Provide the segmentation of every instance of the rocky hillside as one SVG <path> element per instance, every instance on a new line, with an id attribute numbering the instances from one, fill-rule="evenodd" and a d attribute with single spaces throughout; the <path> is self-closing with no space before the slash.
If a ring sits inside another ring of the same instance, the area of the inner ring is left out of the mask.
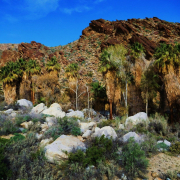
<path id="1" fill-rule="evenodd" d="M 160 43 L 173 44 L 180 43 L 180 23 L 172 23 L 153 17 L 155 18 L 137 19 L 130 19 L 126 21 L 109 21 L 101 19 L 91 21 L 88 27 L 83 30 L 79 39 L 64 46 L 48 47 L 33 41 L 30 43 L 22 43 L 18 45 L 18 47 L 2 49 L 3 44 L 0 47 L 3 51 L 1 56 L 0 63 L 1 67 L 5 66 L 7 62 L 13 61 L 14 62 L 22 58 L 26 61 L 32 59 L 37 61 L 41 67 L 41 73 L 32 75 L 31 77 L 28 77 L 24 74 L 18 82 L 14 83 L 4 83 L 3 89 L 4 89 L 5 100 L 8 104 L 12 103 L 15 99 L 25 98 L 37 103 L 44 98 L 45 103 L 59 102 L 65 110 L 66 109 L 75 107 L 75 96 L 73 92 L 63 87 L 65 86 L 72 87 L 73 79 L 67 79 L 65 70 L 68 65 L 74 63 L 78 63 L 80 67 L 78 74 L 80 75 L 79 82 L 81 86 L 80 92 L 85 91 L 84 85 L 93 82 L 98 81 L 104 86 L 106 83 L 102 73 L 98 72 L 101 53 L 107 46 L 118 44 L 123 44 L 128 50 L 128 55 L 131 55 L 131 45 L 137 42 L 143 46 L 145 50 L 145 56 L 143 59 L 137 58 L 133 63 L 132 73 L 135 80 L 128 85 L 128 97 L 129 113 L 133 114 L 141 111 L 145 111 L 145 106 L 140 87 L 141 78 L 146 65 L 154 62 L 154 54 L 156 49 Z M 178 108 L 179 103 L 178 98 L 180 94 L 179 83 L 180 82 L 177 69 L 171 69 L 163 73 L 156 70 L 160 78 L 160 87 L 157 93 L 158 95 L 156 100 L 151 101 L 150 107 L 152 112 L 156 104 L 156 110 L 164 111 L 170 108 L 172 113 L 174 108 Z M 118 114 L 122 114 L 122 106 L 124 106 L 124 99 L 121 98 L 123 90 L 116 88 L 115 93 L 113 111 Z M 48 72 L 46 68 L 47 62 L 51 60 L 54 55 L 61 66 L 60 71 Z M 87 106 L 87 93 L 79 99 L 80 108 Z M 96 103 L 94 103 L 95 109 L 100 110 L 105 108 L 103 102 L 96 99 Z M 172 77 L 175 81 L 171 81 Z"/>

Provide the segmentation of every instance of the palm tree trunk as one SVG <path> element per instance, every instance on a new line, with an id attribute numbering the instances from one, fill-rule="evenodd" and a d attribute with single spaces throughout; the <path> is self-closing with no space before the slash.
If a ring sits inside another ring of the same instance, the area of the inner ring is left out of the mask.
<path id="1" fill-rule="evenodd" d="M 127 96 L 128 92 L 127 83 L 127 78 L 126 80 L 126 90 L 125 103 L 126 111 L 127 113 L 126 114 L 128 118 L 128 114 L 127 103 Z"/>
<path id="2" fill-rule="evenodd" d="M 110 106 L 110 119 L 112 120 L 113 119 L 112 116 L 112 100 L 111 99 L 109 100 Z"/>

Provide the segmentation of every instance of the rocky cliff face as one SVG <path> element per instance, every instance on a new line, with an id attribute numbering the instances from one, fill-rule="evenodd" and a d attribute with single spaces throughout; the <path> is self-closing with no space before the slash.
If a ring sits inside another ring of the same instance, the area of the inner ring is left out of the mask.
<path id="1" fill-rule="evenodd" d="M 147 65 L 154 61 L 153 56 L 156 47 L 161 43 L 173 44 L 180 41 L 180 23 L 172 23 L 153 17 L 155 18 L 137 19 L 130 19 L 126 21 L 121 21 L 117 20 L 112 22 L 101 19 L 91 21 L 88 27 L 83 30 L 81 36 L 78 40 L 63 46 L 51 47 L 47 47 L 39 43 L 33 41 L 30 43 L 22 43 L 14 48 L 8 48 L 2 49 L 0 45 L 1 52 L 0 67 L 4 66 L 8 61 L 15 61 L 21 58 L 27 60 L 32 59 L 38 61 L 42 69 L 41 75 L 35 75 L 29 78 L 24 75 L 19 84 L 9 85 L 11 84 L 4 84 L 4 89 L 5 99 L 7 103 L 12 103 L 15 99 L 22 98 L 26 98 L 35 102 L 45 97 L 45 102 L 52 101 L 50 102 L 57 101 L 67 108 L 73 107 L 74 97 L 74 93 L 62 87 L 68 84 L 66 82 L 65 69 L 68 64 L 75 62 L 79 64 L 80 68 L 79 75 L 80 75 L 81 91 L 84 91 L 83 85 L 97 80 L 105 85 L 105 80 L 102 75 L 98 70 L 99 64 L 99 58 L 103 49 L 111 45 L 122 44 L 127 48 L 134 43 L 138 42 L 144 46 L 145 50 L 145 58 L 143 60 L 136 60 L 133 65 L 132 72 L 135 80 L 129 87 L 128 101 L 130 112 L 130 114 L 145 110 L 145 106 L 141 97 L 140 84 L 142 72 Z M 164 78 L 162 83 L 165 84 L 166 91 L 168 102 L 172 102 L 168 105 L 175 103 L 173 101 L 180 102 L 175 98 L 179 97 L 179 92 L 176 97 L 175 95 L 170 95 L 169 86 L 179 86 L 179 77 L 176 73 L 172 75 L 177 79 L 175 83 L 171 81 L 170 75 Z M 61 71 L 57 73 L 48 73 L 45 69 L 45 63 L 54 56 L 55 56 L 61 65 Z M 121 89 L 115 91 L 115 97 L 114 101 L 116 105 L 115 111 L 123 105 L 123 98 L 121 98 Z M 79 101 L 82 107 L 87 106 L 87 94 L 84 94 Z M 93 74 L 90 77 L 89 74 Z M 117 95 L 119 91 L 120 95 Z"/>

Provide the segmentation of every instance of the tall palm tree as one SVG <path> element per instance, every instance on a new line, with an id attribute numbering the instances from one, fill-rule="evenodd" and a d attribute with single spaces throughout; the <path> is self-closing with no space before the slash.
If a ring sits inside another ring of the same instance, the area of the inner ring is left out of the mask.
<path id="1" fill-rule="evenodd" d="M 167 95 L 167 98 L 171 113 L 171 118 L 170 116 L 171 122 L 172 124 L 173 122 L 173 111 L 174 105 L 177 105 L 178 98 L 180 95 L 180 87 L 179 89 L 180 84 L 180 80 L 179 75 L 176 70 L 179 70 L 180 62 L 180 44 L 176 44 L 174 45 L 162 43 L 157 48 L 154 55 L 155 59 L 154 65 L 158 70 L 161 77 L 163 81 L 165 86 L 165 90 Z"/>
<path id="2" fill-rule="evenodd" d="M 111 46 L 109 47 L 102 52 L 100 59 L 100 66 L 99 71 L 102 72 L 105 78 L 106 82 L 106 91 L 107 95 L 110 105 L 110 119 L 112 119 L 112 104 L 114 99 L 116 82 L 116 78 L 120 78 L 123 79 L 124 64 L 126 57 L 127 56 L 125 56 L 127 52 L 123 45 L 119 45 Z"/>

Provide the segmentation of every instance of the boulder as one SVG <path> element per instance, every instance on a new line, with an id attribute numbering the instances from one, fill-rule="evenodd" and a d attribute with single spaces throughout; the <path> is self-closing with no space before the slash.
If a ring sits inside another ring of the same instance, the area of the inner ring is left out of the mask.
<path id="1" fill-rule="evenodd" d="M 13 109 L 9 109 L 3 112 L 6 114 L 11 114 L 13 111 Z"/>
<path id="2" fill-rule="evenodd" d="M 41 140 L 40 145 L 38 146 L 43 147 L 53 142 L 53 138 L 49 138 L 51 139 L 45 139 Z"/>
<path id="3" fill-rule="evenodd" d="M 79 123 L 80 128 L 82 133 L 84 133 L 88 130 L 90 130 L 94 131 L 94 130 L 97 125 L 95 122 L 91 122 L 89 123 Z"/>
<path id="4" fill-rule="evenodd" d="M 43 122 L 45 123 L 40 125 L 40 126 L 42 130 L 40 131 L 44 132 L 49 129 L 48 123 L 47 122 Z"/>
<path id="5" fill-rule="evenodd" d="M 125 129 L 124 124 L 119 124 L 118 129 Z"/>
<path id="6" fill-rule="evenodd" d="M 49 128 L 50 127 L 56 124 L 57 124 L 57 119 L 54 117 L 46 117 L 46 121 Z"/>
<path id="7" fill-rule="evenodd" d="M 62 111 L 62 110 L 61 106 L 57 103 L 53 103 L 50 107 L 51 108 L 57 108 L 57 109 Z"/>
<path id="8" fill-rule="evenodd" d="M 86 139 L 91 136 L 92 132 L 91 130 L 87 130 L 82 136 L 82 138 L 85 138 Z"/>
<path id="9" fill-rule="evenodd" d="M 122 137 L 123 142 L 126 143 L 129 139 L 129 138 L 133 137 L 135 141 L 135 142 L 140 143 L 142 143 L 144 140 L 144 136 L 141 136 L 137 134 L 134 132 L 130 132 L 126 134 Z"/>
<path id="10" fill-rule="evenodd" d="M 90 110 L 90 114 L 94 116 L 98 115 L 97 114 L 95 110 L 91 108 L 89 110 L 87 109 L 83 109 L 82 111 L 83 113 L 87 113 L 88 114 Z"/>
<path id="11" fill-rule="evenodd" d="M 133 116 L 131 116 L 126 119 L 125 126 L 129 125 L 127 124 L 137 125 L 139 123 L 143 122 L 147 122 L 148 120 L 147 114 L 143 112 L 140 112 L 138 113 Z"/>
<path id="12" fill-rule="evenodd" d="M 41 103 L 36 106 L 34 107 L 33 108 L 30 113 L 31 114 L 39 114 L 43 112 L 43 111 L 47 109 L 47 108 L 44 103 Z"/>
<path id="13" fill-rule="evenodd" d="M 38 140 L 42 138 L 43 134 L 40 134 L 36 133 L 35 136 Z"/>
<path id="14" fill-rule="evenodd" d="M 33 103 L 30 101 L 25 99 L 21 99 L 16 102 L 20 105 L 18 106 L 24 106 L 28 108 L 29 107 L 33 107 Z"/>
<path id="15" fill-rule="evenodd" d="M 77 137 L 71 136 L 62 135 L 58 138 L 52 143 L 46 146 L 45 145 L 44 151 L 45 149 L 45 157 L 47 158 L 48 162 L 53 163 L 60 163 L 61 160 L 68 157 L 67 156 L 64 152 L 65 151 L 70 152 L 74 149 L 77 149 L 86 150 L 85 144 L 78 139 Z"/>
<path id="16" fill-rule="evenodd" d="M 68 113 L 66 113 L 67 118 L 68 117 L 71 117 L 84 118 L 84 113 L 81 111 L 76 110 L 78 111 L 72 111 Z"/>
<path id="17" fill-rule="evenodd" d="M 28 128 L 34 124 L 32 121 L 28 121 L 30 122 L 24 122 L 20 124 L 20 126 L 26 129 L 30 129 Z"/>
<path id="18" fill-rule="evenodd" d="M 100 129 L 101 128 L 95 128 L 95 133 L 92 134 L 91 137 L 101 137 L 103 135 L 107 138 L 109 138 L 110 140 L 111 136 L 114 141 L 117 137 L 117 135 L 115 131 L 112 127 L 108 126 L 106 126 Z"/>
<path id="19" fill-rule="evenodd" d="M 42 112 L 43 114 L 52 115 L 56 117 L 63 118 L 65 116 L 65 112 L 63 112 L 60 105 L 56 103 L 52 104 L 48 109 L 46 109 Z"/>

